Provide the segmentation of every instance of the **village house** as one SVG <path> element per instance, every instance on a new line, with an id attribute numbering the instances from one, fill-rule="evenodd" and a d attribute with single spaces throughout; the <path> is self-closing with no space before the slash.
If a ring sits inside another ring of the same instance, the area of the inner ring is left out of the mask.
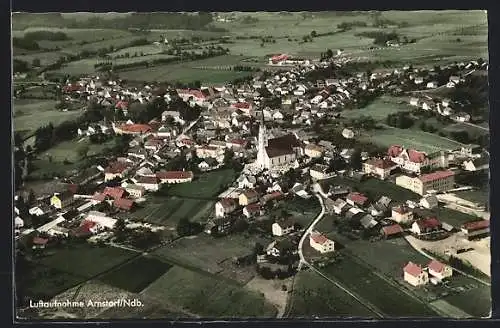
<path id="1" fill-rule="evenodd" d="M 415 173 L 420 173 L 421 170 L 426 167 L 433 168 L 448 168 L 448 157 L 442 152 L 438 152 L 430 155 L 411 149 L 408 150 L 398 145 L 394 145 L 389 148 L 387 153 L 391 161 L 395 163 L 400 166 L 404 170 L 409 171 Z"/>
<path id="2" fill-rule="evenodd" d="M 333 208 L 335 214 L 340 215 L 344 213 L 344 212 L 348 210 L 349 206 L 347 202 L 340 198 L 334 201 Z"/>
<path id="3" fill-rule="evenodd" d="M 224 198 L 220 200 L 215 204 L 215 216 L 218 218 L 224 217 L 228 214 L 232 213 L 233 212 L 237 209 L 238 205 L 236 201 L 230 198 Z"/>
<path id="4" fill-rule="evenodd" d="M 420 199 L 419 204 L 422 207 L 428 209 L 433 209 L 437 207 L 438 207 L 439 203 L 437 197 L 434 195 L 428 195 Z"/>
<path id="5" fill-rule="evenodd" d="M 223 149 L 221 152 L 221 149 L 213 146 L 202 146 L 198 148 L 196 148 L 196 153 L 197 157 L 204 159 L 207 158 L 216 158 L 220 155 L 223 154 Z"/>
<path id="6" fill-rule="evenodd" d="M 463 162 L 462 165 L 464 170 L 473 172 L 474 171 L 478 171 L 485 170 L 489 169 L 489 160 L 488 156 L 481 156 L 481 157 L 470 159 Z"/>
<path id="7" fill-rule="evenodd" d="M 405 205 L 400 205 L 392 208 L 391 219 L 398 223 L 400 223 L 404 224 L 409 223 L 413 221 L 413 213 L 409 207 Z"/>
<path id="8" fill-rule="evenodd" d="M 117 125 L 113 123 L 113 131 L 117 134 L 138 135 L 145 136 L 151 133 L 152 129 L 150 125 L 144 124 L 127 124 Z"/>
<path id="9" fill-rule="evenodd" d="M 490 221 L 488 220 L 480 220 L 478 221 L 468 222 L 462 225 L 461 228 L 461 232 L 468 238 L 466 239 L 471 239 L 483 237 L 489 235 L 490 231 Z"/>
<path id="10" fill-rule="evenodd" d="M 453 272 L 452 268 L 451 267 L 440 262 L 436 260 L 431 260 L 427 266 L 428 272 L 430 275 L 438 281 L 441 281 L 452 276 Z"/>
<path id="11" fill-rule="evenodd" d="M 424 285 L 428 283 L 429 279 L 428 272 L 424 270 L 421 266 L 416 264 L 412 262 L 408 262 L 408 263 L 403 269 L 404 277 L 403 277 L 405 281 L 409 283 L 411 285 L 416 287 Z"/>
<path id="12" fill-rule="evenodd" d="M 130 211 L 134 206 L 134 201 L 130 199 L 124 198 L 118 198 L 120 199 L 115 199 L 113 202 L 113 206 L 118 209 L 125 211 Z"/>
<path id="13" fill-rule="evenodd" d="M 372 174 L 378 177 L 383 180 L 390 176 L 391 172 L 399 166 L 389 159 L 383 158 L 385 159 L 371 159 L 363 163 L 363 172 L 367 174 Z"/>
<path id="14" fill-rule="evenodd" d="M 414 97 L 411 97 L 410 100 L 410 104 L 411 106 L 415 106 L 418 107 L 419 105 L 419 99 Z"/>
<path id="15" fill-rule="evenodd" d="M 136 198 L 140 198 L 144 196 L 145 192 L 146 189 L 142 186 L 141 186 L 134 184 L 127 184 L 126 188 L 125 186 L 124 188 L 127 193 L 132 197 Z"/>
<path id="16" fill-rule="evenodd" d="M 277 221 L 272 224 L 272 234 L 275 236 L 281 236 L 289 234 L 293 232 L 295 228 L 295 222 L 292 218 L 288 218 L 286 219 L 282 219 Z"/>
<path id="17" fill-rule="evenodd" d="M 368 204 L 368 197 L 358 192 L 352 192 L 347 195 L 346 200 L 347 203 L 352 206 L 358 206 L 362 207 Z"/>
<path id="18" fill-rule="evenodd" d="M 403 228 L 398 224 L 392 224 L 394 225 L 385 226 L 380 229 L 380 231 L 383 237 L 387 239 L 401 236 L 404 232 Z"/>
<path id="19" fill-rule="evenodd" d="M 335 249 L 335 243 L 322 234 L 318 232 L 314 231 L 316 232 L 312 232 L 309 236 L 310 246 L 321 253 L 326 253 L 333 252 Z"/>
<path id="20" fill-rule="evenodd" d="M 37 236 L 38 237 L 34 237 L 32 241 L 32 249 L 45 249 L 45 248 L 49 241 L 50 240 L 46 238 L 42 238 Z"/>
<path id="21" fill-rule="evenodd" d="M 292 255 L 296 253 L 297 249 L 295 245 L 289 239 L 285 238 L 283 239 L 277 240 L 273 242 L 267 247 L 266 251 L 267 255 L 275 257 L 284 257 Z"/>
<path id="22" fill-rule="evenodd" d="M 130 169 L 131 169 L 132 165 L 130 162 L 118 161 L 109 164 L 105 169 L 105 180 L 106 182 L 112 180 L 116 178 L 123 178 L 125 174 L 127 174 Z"/>
<path id="23" fill-rule="evenodd" d="M 229 233 L 231 228 L 235 222 L 233 218 L 229 217 L 216 217 L 208 222 L 205 228 L 205 232 L 210 235 L 225 234 Z"/>
<path id="24" fill-rule="evenodd" d="M 96 211 L 90 211 L 87 215 L 84 220 L 89 222 L 93 222 L 97 223 L 101 227 L 105 229 L 113 229 L 117 221 L 117 220 L 108 216 L 104 213 Z"/>
<path id="25" fill-rule="evenodd" d="M 257 202 L 259 198 L 259 195 L 255 190 L 251 189 L 250 190 L 246 190 L 242 192 L 239 196 L 239 204 L 240 206 L 244 206 Z"/>
<path id="26" fill-rule="evenodd" d="M 342 136 L 347 139 L 351 139 L 354 138 L 355 134 L 351 129 L 345 128 L 344 128 L 342 132 Z"/>
<path id="27" fill-rule="evenodd" d="M 437 171 L 432 173 L 426 174 L 421 175 L 417 177 L 411 177 L 403 175 L 396 178 L 396 184 L 402 187 L 410 190 L 420 195 L 424 195 L 430 192 L 440 192 L 447 191 L 454 188 L 455 179 L 454 178 L 454 171 Z"/>
<path id="28" fill-rule="evenodd" d="M 198 164 L 198 169 L 199 167 L 200 171 L 205 172 L 215 169 L 216 169 L 221 166 L 220 165 L 218 161 L 214 158 L 208 157 L 206 158 Z"/>
<path id="29" fill-rule="evenodd" d="M 161 184 L 162 183 L 173 184 L 190 182 L 194 179 L 194 175 L 192 171 L 160 171 L 156 173 L 156 178 L 158 178 Z"/>
<path id="30" fill-rule="evenodd" d="M 438 232 L 441 230 L 442 226 L 441 222 L 436 218 L 431 217 L 427 218 L 418 220 L 413 223 L 411 228 L 411 232 L 419 236 L 422 235 Z"/>
<path id="31" fill-rule="evenodd" d="M 138 176 L 136 180 L 136 185 L 144 187 L 146 191 L 158 191 L 160 186 L 159 180 L 160 179 L 154 176 Z"/>
<path id="32" fill-rule="evenodd" d="M 258 203 L 253 203 L 248 205 L 243 208 L 243 215 L 247 218 L 251 218 L 255 216 L 259 216 L 264 214 L 264 212 L 262 209 L 261 205 Z"/>
<path id="33" fill-rule="evenodd" d="M 311 158 L 318 158 L 322 156 L 324 151 L 324 148 L 318 145 L 314 144 L 309 144 L 304 147 L 304 154 L 307 156 Z"/>
<path id="34" fill-rule="evenodd" d="M 309 171 L 311 177 L 316 180 L 321 180 L 326 179 L 331 176 L 330 175 L 328 172 L 329 168 L 328 166 L 319 164 L 316 164 L 312 166 Z"/>
<path id="35" fill-rule="evenodd" d="M 50 202 L 51 206 L 56 207 L 54 208 L 60 209 L 64 208 L 72 204 L 75 200 L 74 195 L 71 191 L 63 191 L 65 192 L 55 194 L 51 197 Z"/>

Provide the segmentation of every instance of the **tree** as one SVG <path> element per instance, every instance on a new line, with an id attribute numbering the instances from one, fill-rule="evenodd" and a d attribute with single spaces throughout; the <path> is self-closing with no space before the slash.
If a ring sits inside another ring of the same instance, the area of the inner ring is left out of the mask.
<path id="1" fill-rule="evenodd" d="M 326 53 L 326 57 L 328 58 L 332 58 L 333 56 L 333 51 L 331 49 L 327 49 Z"/>
<path id="2" fill-rule="evenodd" d="M 314 38 L 317 36 L 317 33 L 314 29 L 313 31 L 311 31 L 310 35 L 313 39 Z"/>
<path id="3" fill-rule="evenodd" d="M 231 166 L 232 163 L 234 158 L 234 151 L 230 149 L 226 149 L 224 153 L 224 165 L 229 166 Z"/>
<path id="4" fill-rule="evenodd" d="M 356 148 L 351 156 L 350 162 L 353 169 L 357 170 L 361 170 L 362 166 L 361 150 L 357 148 Z"/>

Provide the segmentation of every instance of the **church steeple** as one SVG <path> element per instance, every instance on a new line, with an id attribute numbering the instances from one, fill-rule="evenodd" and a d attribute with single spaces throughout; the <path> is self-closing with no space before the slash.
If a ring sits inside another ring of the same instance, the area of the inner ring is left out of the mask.
<path id="1" fill-rule="evenodd" d="M 266 129 L 264 119 L 264 115 L 263 112 L 260 119 L 258 137 L 258 142 L 257 163 L 259 167 L 264 168 L 266 167 L 266 148 L 268 144 L 267 141 Z"/>

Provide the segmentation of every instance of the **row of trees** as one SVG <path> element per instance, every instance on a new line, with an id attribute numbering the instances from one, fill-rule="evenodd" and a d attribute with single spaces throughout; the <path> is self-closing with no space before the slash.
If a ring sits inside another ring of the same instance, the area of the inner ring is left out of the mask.
<path id="1" fill-rule="evenodd" d="M 403 112 L 392 113 L 394 114 L 389 114 L 386 119 L 386 123 L 390 126 L 402 129 L 407 129 L 413 126 L 414 122 L 413 118 L 411 116 L 410 112 L 402 111 Z"/>

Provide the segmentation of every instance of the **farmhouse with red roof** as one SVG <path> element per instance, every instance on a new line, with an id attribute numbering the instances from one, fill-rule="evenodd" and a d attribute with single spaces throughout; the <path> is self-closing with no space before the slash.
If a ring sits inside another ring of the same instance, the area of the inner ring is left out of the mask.
<path id="1" fill-rule="evenodd" d="M 161 171 L 156 173 L 156 177 L 159 178 L 161 183 L 166 183 L 170 184 L 175 183 L 183 183 L 192 181 L 194 175 L 192 171 Z"/>
<path id="2" fill-rule="evenodd" d="M 490 231 L 490 221 L 488 220 L 480 220 L 478 221 L 468 222 L 462 225 L 461 228 L 462 233 L 469 239 L 476 238 L 489 235 Z"/>
<path id="3" fill-rule="evenodd" d="M 385 238 L 389 238 L 401 236 L 402 235 L 404 231 L 402 227 L 398 224 L 395 224 L 387 226 L 381 228 L 381 233 Z"/>
<path id="4" fill-rule="evenodd" d="M 423 168 L 448 168 L 448 162 L 447 158 L 443 152 L 439 152 L 428 155 L 429 154 L 412 149 L 406 149 L 399 145 L 394 145 L 388 148 L 387 154 L 391 160 L 399 166 L 404 170 L 415 173 L 420 173 Z"/>
<path id="5" fill-rule="evenodd" d="M 346 202 L 352 206 L 356 206 L 354 205 L 361 206 L 365 206 L 368 202 L 368 197 L 358 192 L 352 192 L 348 194 L 346 198 Z"/>
<path id="6" fill-rule="evenodd" d="M 415 287 L 427 284 L 429 280 L 428 272 L 424 270 L 421 266 L 412 262 L 408 262 L 408 263 L 403 269 L 403 277 L 406 282 Z"/>
<path id="7" fill-rule="evenodd" d="M 429 217 L 424 219 L 418 220 L 413 223 L 411 228 L 411 232 L 417 235 L 420 235 L 432 233 L 439 231 L 443 228 L 441 223 L 437 218 L 433 217 Z"/>
<path id="8" fill-rule="evenodd" d="M 391 160 L 387 158 L 373 158 L 375 159 L 370 159 L 363 164 L 363 172 L 367 174 L 371 174 L 376 176 L 381 179 L 385 179 L 390 176 L 391 172 L 399 166 Z"/>
<path id="9" fill-rule="evenodd" d="M 451 267 L 440 262 L 436 260 L 432 260 L 427 266 L 428 270 L 428 273 L 439 281 L 452 276 L 452 269 Z"/>
<path id="10" fill-rule="evenodd" d="M 314 231 L 316 232 L 312 232 L 309 236 L 310 246 L 321 253 L 324 253 L 333 252 L 335 248 L 335 243 L 322 234 L 318 232 Z"/>

